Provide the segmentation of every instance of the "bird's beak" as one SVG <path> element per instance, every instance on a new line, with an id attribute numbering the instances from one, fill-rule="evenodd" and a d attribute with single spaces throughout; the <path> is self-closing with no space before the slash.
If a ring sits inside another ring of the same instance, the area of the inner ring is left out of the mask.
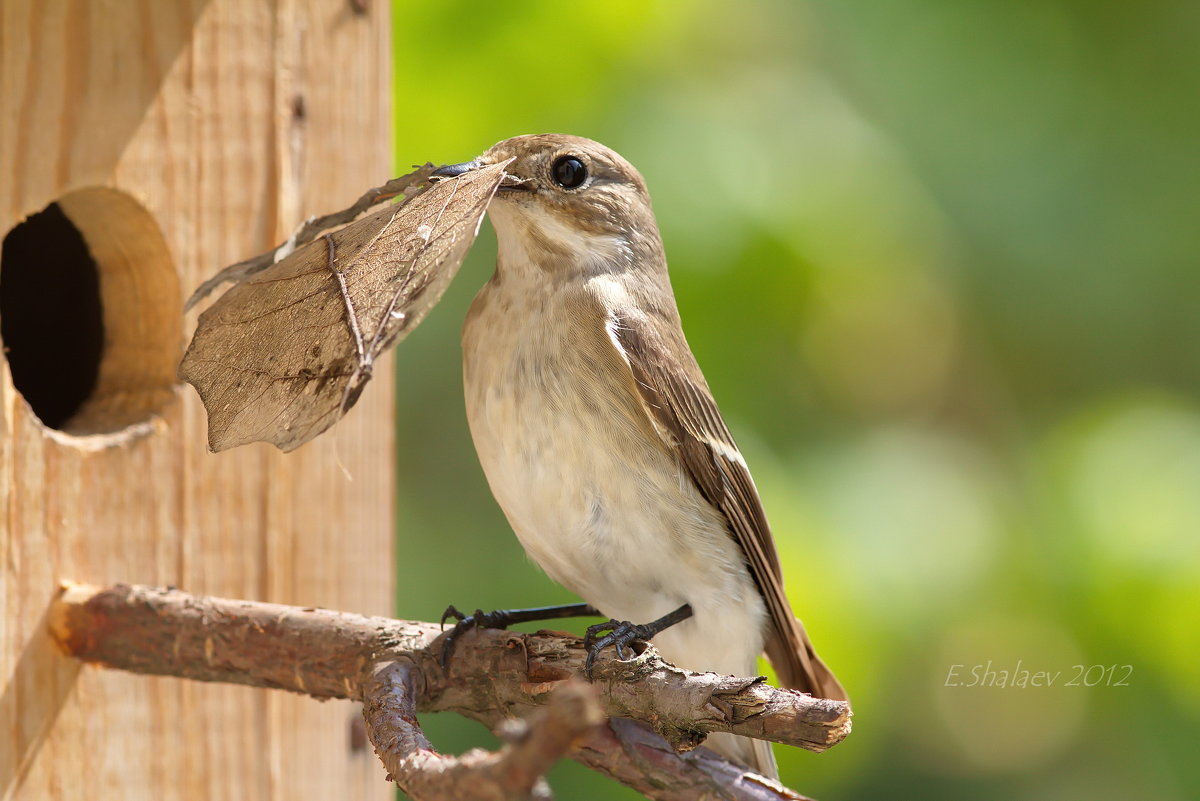
<path id="1" fill-rule="evenodd" d="M 478 161 L 471 161 L 467 162 L 443 166 L 430 173 L 430 177 L 434 179 L 445 179 L 457 177 L 468 172 L 485 165 Z"/>
<path id="2" fill-rule="evenodd" d="M 457 177 L 474 170 L 488 165 L 487 163 L 477 160 L 467 162 L 443 166 L 430 173 L 430 178 L 435 182 Z M 499 190 L 528 189 L 527 180 L 506 172 L 499 187 Z M 513 160 L 509 159 L 505 164 Z"/>

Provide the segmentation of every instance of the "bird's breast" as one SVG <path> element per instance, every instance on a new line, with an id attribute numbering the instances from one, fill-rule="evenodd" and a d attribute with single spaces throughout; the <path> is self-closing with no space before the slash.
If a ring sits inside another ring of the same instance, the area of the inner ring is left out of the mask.
<path id="1" fill-rule="evenodd" d="M 595 287 L 519 284 L 503 276 L 484 287 L 473 305 L 464 330 L 464 380 L 470 429 L 490 487 L 526 551 L 554 579 L 610 615 L 645 622 L 686 602 L 702 605 L 701 591 L 743 606 L 756 592 L 722 515 L 701 497 L 673 452 L 659 437 L 643 409 L 628 366 L 607 333 L 608 312 Z"/>
<path id="2" fill-rule="evenodd" d="M 587 569 L 596 562 L 626 561 L 632 556 L 627 541 L 612 537 L 613 516 L 628 517 L 637 504 L 638 486 L 624 477 L 632 470 L 664 469 L 665 456 L 660 445 L 640 435 L 639 410 L 620 384 L 619 366 L 602 352 L 587 330 L 593 325 L 602 334 L 603 323 L 561 289 L 528 287 L 516 293 L 502 283 L 488 285 L 473 305 L 464 332 L 464 381 L 469 424 L 482 465 L 493 492 L 529 554 L 557 581 L 581 593 Z"/>

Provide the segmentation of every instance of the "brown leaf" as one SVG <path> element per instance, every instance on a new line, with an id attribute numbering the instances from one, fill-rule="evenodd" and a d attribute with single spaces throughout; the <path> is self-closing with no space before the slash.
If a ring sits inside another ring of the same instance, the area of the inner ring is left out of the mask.
<path id="1" fill-rule="evenodd" d="M 242 281 L 284 259 L 287 255 L 325 233 L 355 220 L 368 210 L 384 201 L 403 195 L 408 202 L 428 187 L 430 175 L 435 169 L 433 164 L 427 163 L 410 173 L 390 180 L 382 186 L 370 189 L 348 208 L 308 220 L 287 240 L 275 249 L 227 267 L 205 281 L 195 290 L 184 306 L 185 313 L 224 283 Z"/>
<path id="2" fill-rule="evenodd" d="M 268 441 L 287 452 L 328 429 L 352 407 L 370 378 L 377 356 L 416 327 L 441 297 L 477 235 L 486 208 L 503 177 L 507 162 L 480 168 L 440 183 L 399 205 L 388 207 L 316 240 L 231 288 L 199 318 L 197 330 L 180 367 L 180 376 L 196 387 L 209 414 L 209 448 L 218 451 L 255 441 Z"/>

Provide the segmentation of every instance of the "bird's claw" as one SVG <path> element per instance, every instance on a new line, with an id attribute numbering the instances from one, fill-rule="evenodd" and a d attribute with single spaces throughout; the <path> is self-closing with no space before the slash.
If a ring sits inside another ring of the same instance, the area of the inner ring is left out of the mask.
<path id="1" fill-rule="evenodd" d="M 504 629 L 513 622 L 510 613 L 506 610 L 496 610 L 488 613 L 477 608 L 472 615 L 465 615 L 453 605 L 449 605 L 442 615 L 440 623 L 444 631 L 444 625 L 447 619 L 454 618 L 457 622 L 449 632 L 445 634 L 439 661 L 443 669 L 447 666 L 457 640 L 465 632 L 472 629 L 483 628 Z"/>
<path id="2" fill-rule="evenodd" d="M 634 642 L 646 642 L 656 633 L 650 626 L 635 624 L 628 621 L 611 620 L 590 626 L 585 632 L 584 643 L 587 654 L 585 665 L 585 674 L 590 682 L 593 678 L 594 662 L 601 651 L 611 645 L 615 648 L 618 658 L 624 661 L 628 661 L 636 656 L 631 647 Z M 610 632 L 602 637 L 597 636 L 604 631 Z"/>
<path id="3" fill-rule="evenodd" d="M 460 623 L 468 617 L 461 612 L 451 603 L 442 614 L 440 620 L 441 629 L 444 630 L 444 625 L 447 619 L 453 618 Z"/>

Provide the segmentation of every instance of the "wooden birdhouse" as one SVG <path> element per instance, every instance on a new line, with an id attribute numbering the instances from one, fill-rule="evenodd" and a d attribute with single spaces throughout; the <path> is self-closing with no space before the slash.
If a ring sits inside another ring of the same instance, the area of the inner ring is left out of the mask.
<path id="1" fill-rule="evenodd" d="M 6 0 L 0 7 L 0 332 L 5 346 L 0 391 L 0 798 L 22 799 L 381 798 L 393 794 L 361 733 L 359 706 L 227 685 L 209 685 L 88 668 L 60 653 L 47 634 L 46 613 L 61 581 L 173 585 L 198 593 L 388 615 L 392 596 L 392 454 L 390 369 L 381 364 L 369 391 L 336 430 L 288 455 L 261 443 L 218 454 L 207 452 L 205 409 L 175 373 L 197 313 L 183 314 L 183 301 L 203 277 L 282 241 L 305 216 L 350 202 L 365 188 L 385 181 L 390 171 L 390 72 L 388 3 L 339 0 L 211 0 L 132 2 Z"/>

